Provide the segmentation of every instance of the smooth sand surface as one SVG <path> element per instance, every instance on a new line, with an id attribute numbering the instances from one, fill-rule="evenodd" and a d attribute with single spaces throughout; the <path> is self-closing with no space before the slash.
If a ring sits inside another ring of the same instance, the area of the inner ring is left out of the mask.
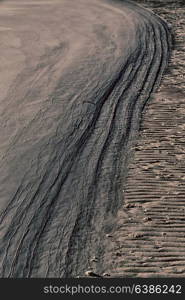
<path id="1" fill-rule="evenodd" d="M 72 277 L 83 274 L 89 267 L 90 259 L 94 256 L 99 258 L 100 265 L 104 250 L 104 240 L 106 234 L 114 224 L 114 218 L 122 202 L 122 191 L 127 169 L 127 160 L 138 130 L 142 110 L 151 93 L 158 85 L 168 61 L 171 38 L 166 24 L 152 13 L 128 1 L 89 0 L 69 1 L 65 0 L 47 1 L 0 1 L 0 120 L 1 124 L 0 141 L 0 277 Z"/>

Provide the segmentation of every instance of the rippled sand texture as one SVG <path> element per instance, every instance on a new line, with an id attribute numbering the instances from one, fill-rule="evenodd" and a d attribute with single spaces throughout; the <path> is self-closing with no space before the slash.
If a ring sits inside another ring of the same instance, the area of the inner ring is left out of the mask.
<path id="1" fill-rule="evenodd" d="M 135 150 L 134 158 L 130 165 L 124 196 L 123 205 L 117 216 L 117 225 L 111 233 L 113 237 L 108 239 L 109 248 L 105 256 L 107 262 L 106 269 L 112 276 L 153 277 L 185 277 L 185 129 L 185 25 L 185 8 L 184 1 L 165 0 L 167 1 L 154 0 L 156 1 L 136 0 L 141 4 L 151 9 L 165 19 L 171 27 L 174 37 L 173 50 L 168 69 L 157 92 L 150 100 L 146 106 L 143 116 L 140 135 Z"/>
<path id="2" fill-rule="evenodd" d="M 91 256 L 97 256 L 100 263 L 103 256 L 105 235 L 114 223 L 114 217 L 122 202 L 122 193 L 130 150 L 135 141 L 139 126 L 142 109 L 154 88 L 158 85 L 168 61 L 171 38 L 166 24 L 154 14 L 128 1 L 88 0 L 70 1 L 64 0 L 44 1 L 2 1 L 0 5 L 0 66 L 1 70 L 0 91 L 1 110 L 0 157 L 0 277 L 72 277 L 83 274 L 89 267 Z"/>

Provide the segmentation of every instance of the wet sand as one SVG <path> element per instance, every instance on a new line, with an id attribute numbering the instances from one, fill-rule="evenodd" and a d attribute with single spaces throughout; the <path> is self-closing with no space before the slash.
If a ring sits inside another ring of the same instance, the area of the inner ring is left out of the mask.
<path id="1" fill-rule="evenodd" d="M 0 58 L 1 62 L 0 99 L 1 128 L 0 143 L 0 277 L 72 277 L 84 275 L 86 270 L 92 267 L 93 256 L 96 262 L 95 271 L 106 269 L 105 254 L 107 235 L 115 225 L 118 210 L 123 204 L 123 191 L 129 159 L 138 134 L 142 111 L 152 92 L 158 87 L 164 70 L 168 62 L 171 37 L 166 23 L 150 12 L 130 2 L 89 0 L 69 1 L 65 0 L 43 1 L 20 1 L 1 1 L 0 6 Z"/>

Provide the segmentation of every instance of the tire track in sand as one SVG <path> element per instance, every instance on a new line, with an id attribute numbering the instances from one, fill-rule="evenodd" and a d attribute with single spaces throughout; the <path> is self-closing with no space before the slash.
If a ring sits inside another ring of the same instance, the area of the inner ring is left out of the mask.
<path id="1" fill-rule="evenodd" d="M 172 26 L 174 34 L 174 48 L 170 62 L 169 68 L 163 79 L 161 87 L 148 104 L 144 113 L 141 129 L 141 133 L 135 151 L 134 159 L 129 169 L 124 199 L 124 204 L 117 217 L 119 221 L 110 245 L 109 249 L 112 259 L 112 264 L 110 272 L 112 276 L 121 277 L 129 276 L 134 277 L 184 277 L 185 273 L 185 219 L 184 215 L 185 209 L 184 197 L 185 193 L 185 169 L 184 160 L 185 156 L 184 115 L 185 108 L 184 101 L 184 48 L 185 38 L 184 34 L 185 22 L 184 23 L 185 10 L 182 2 L 170 0 L 163 3 L 160 1 L 139 1 L 138 2 L 147 6 L 153 9 L 168 21 Z"/>
<path id="2" fill-rule="evenodd" d="M 98 257 L 97 271 L 101 271 L 101 260 L 103 256 L 105 235 L 114 224 L 114 218 L 122 202 L 122 193 L 131 149 L 134 145 L 139 127 L 142 110 L 151 94 L 158 85 L 169 58 L 170 35 L 166 24 L 152 13 L 128 1 L 78 1 L 78 4 L 63 0 L 43 5 L 44 1 L 30 3 L 28 8 L 24 1 L 8 1 L 2 4 L 5 12 L 4 20 L 7 28 L 14 28 L 9 33 L 9 41 L 2 31 L 3 42 L 1 49 L 7 63 L 16 50 L 18 54 L 16 64 L 12 68 L 12 76 L 9 84 L 4 85 L 6 98 L 2 99 L 2 135 L 1 184 L 2 194 L 0 212 L 1 245 L 0 254 L 0 277 L 71 277 L 84 274 L 85 270 L 90 267 L 92 255 Z M 8 44 L 10 48 L 5 56 L 3 46 Z M 9 18 L 5 18 L 8 8 L 10 13 Z M 19 30 L 23 23 L 26 24 L 24 30 Z M 38 9 L 42 2 L 42 10 Z"/>

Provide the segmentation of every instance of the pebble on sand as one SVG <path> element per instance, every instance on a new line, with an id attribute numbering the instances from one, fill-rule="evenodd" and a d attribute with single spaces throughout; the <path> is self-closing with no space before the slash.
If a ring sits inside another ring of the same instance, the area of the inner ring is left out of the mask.
<path id="1" fill-rule="evenodd" d="M 113 237 L 111 234 L 106 234 L 106 237 L 110 238 Z"/>
<path id="2" fill-rule="evenodd" d="M 85 275 L 89 277 L 102 277 L 102 276 L 96 273 L 91 270 L 89 270 L 85 272 Z"/>
<path id="3" fill-rule="evenodd" d="M 110 277 L 110 274 L 105 272 L 105 273 L 102 274 L 103 277 Z"/>

